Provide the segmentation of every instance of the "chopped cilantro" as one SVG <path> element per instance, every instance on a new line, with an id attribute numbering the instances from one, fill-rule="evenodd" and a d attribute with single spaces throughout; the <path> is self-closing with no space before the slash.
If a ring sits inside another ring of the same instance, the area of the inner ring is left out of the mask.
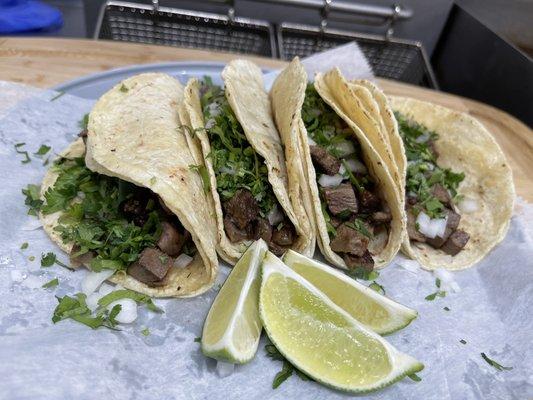
<path id="1" fill-rule="evenodd" d="M 141 334 L 144 336 L 148 336 L 150 335 L 150 331 L 148 327 L 145 327 L 145 328 L 141 330 Z"/>
<path id="2" fill-rule="evenodd" d="M 217 190 L 223 202 L 229 200 L 240 189 L 246 189 L 250 191 L 258 203 L 263 217 L 267 216 L 274 207 L 278 203 L 268 179 L 268 172 L 267 167 L 262 156 L 255 151 L 248 141 L 242 127 L 231 108 L 226 98 L 224 89 L 218 86 L 213 85 L 210 79 L 204 78 L 201 85 L 201 104 L 205 121 L 205 128 L 211 144 L 211 152 L 207 155 L 211 160 L 217 183 Z"/>
<path id="3" fill-rule="evenodd" d="M 210 184 L 210 178 L 207 169 L 204 165 L 189 165 L 189 169 L 198 172 L 202 180 L 204 192 L 207 193 L 209 192 L 211 187 Z"/>
<path id="4" fill-rule="evenodd" d="M 288 361 L 285 358 L 273 344 L 268 344 L 264 346 L 268 357 L 274 360 L 283 362 L 282 370 L 277 373 L 273 381 L 272 388 L 275 389 L 278 387 L 295 372 L 303 380 L 312 380 L 312 379 L 297 369 Z"/>
<path id="5" fill-rule="evenodd" d="M 358 218 L 357 218 L 353 221 L 345 223 L 345 225 L 352 229 L 356 230 L 356 231 L 370 239 L 372 239 L 373 235 L 372 234 L 367 228 L 364 221 Z"/>
<path id="6" fill-rule="evenodd" d="M 27 249 L 29 245 L 28 242 L 24 242 L 20 247 L 21 250 L 23 250 Z"/>
<path id="7" fill-rule="evenodd" d="M 445 297 L 447 292 L 439 290 L 431 294 L 426 296 L 424 300 L 431 301 L 435 300 L 436 297 Z"/>
<path id="8" fill-rule="evenodd" d="M 406 186 L 406 192 L 411 193 L 417 197 L 420 207 L 432 218 L 437 218 L 442 217 L 445 207 L 432 193 L 432 189 L 435 184 L 439 184 L 449 191 L 454 200 L 457 195 L 457 189 L 459 185 L 464 179 L 464 173 L 456 173 L 446 168 L 439 167 L 436 162 L 436 155 L 432 149 L 433 142 L 438 138 L 438 135 L 421 125 L 409 120 L 404 116 L 398 113 L 394 113 L 398 122 L 399 132 L 402 138 L 409 164 L 407 169 Z"/>
<path id="9" fill-rule="evenodd" d="M 34 153 L 34 155 L 41 156 L 45 155 L 50 151 L 51 147 L 43 144 L 44 145 L 41 145 L 37 152 Z"/>
<path id="10" fill-rule="evenodd" d="M 52 321 L 56 323 L 62 320 L 69 318 L 88 326 L 93 329 L 103 326 L 112 327 L 113 325 L 113 321 L 108 321 L 107 315 L 106 313 L 93 317 L 90 310 L 86 304 L 86 295 L 82 293 L 77 293 L 74 298 L 66 295 L 61 298 L 57 296 L 58 304 L 53 314 Z"/>
<path id="11" fill-rule="evenodd" d="M 489 358 L 485 353 L 481 353 L 482 358 L 490 365 L 500 371 L 505 370 L 511 370 L 514 368 L 512 367 L 507 367 L 503 366 L 497 362 Z"/>
<path id="12" fill-rule="evenodd" d="M 124 93 L 129 91 L 129 89 L 122 83 L 119 90 L 122 92 L 124 92 Z"/>
<path id="13" fill-rule="evenodd" d="M 368 281 L 375 280 L 379 277 L 379 272 L 375 270 L 369 270 L 365 268 L 361 267 L 357 267 L 357 268 L 345 271 L 346 274 L 351 277 L 355 279 L 359 279 Z"/>
<path id="14" fill-rule="evenodd" d="M 441 286 L 441 282 L 440 278 L 436 278 L 435 282 L 435 286 L 438 288 L 442 287 Z"/>
<path id="15" fill-rule="evenodd" d="M 49 253 L 43 254 L 41 256 L 41 267 L 50 267 L 56 264 L 63 267 L 68 268 L 69 268 L 67 265 L 58 260 L 55 254 L 51 252 L 47 252 Z"/>
<path id="16" fill-rule="evenodd" d="M 59 282 L 58 278 L 55 278 L 42 285 L 42 288 L 51 288 L 56 287 L 59 283 Z"/>
<path id="17" fill-rule="evenodd" d="M 30 159 L 28 151 L 20 149 L 26 145 L 26 143 L 22 142 L 14 145 L 15 149 L 15 150 L 18 154 L 22 154 L 24 157 L 23 161 L 22 159 L 21 162 L 21 163 L 25 164 L 30 162 L 32 160 Z"/>
<path id="18" fill-rule="evenodd" d="M 89 113 L 85 114 L 79 122 L 78 125 L 81 129 L 87 129 L 89 117 Z"/>
<path id="19" fill-rule="evenodd" d="M 409 374 L 408 377 L 412 380 L 416 382 L 419 382 L 423 379 L 419 377 L 416 373 L 411 373 L 413 374 Z"/>
<path id="20" fill-rule="evenodd" d="M 385 290 L 383 286 L 379 284 L 375 281 L 374 281 L 368 286 L 372 289 L 378 293 L 382 294 L 383 295 L 385 294 Z"/>
<path id="21" fill-rule="evenodd" d="M 327 211 L 326 204 L 323 202 L 321 202 L 321 207 L 324 219 L 326 223 L 326 225 L 327 231 L 329 236 L 332 237 L 336 236 L 337 232 L 335 227 L 333 226 L 331 222 L 331 218 L 328 212 Z"/>
<path id="22" fill-rule="evenodd" d="M 194 342 L 201 343 L 201 337 L 195 337 L 194 340 Z"/>
<path id="23" fill-rule="evenodd" d="M 27 205 L 29 209 L 28 210 L 29 215 L 37 216 L 38 213 L 43 203 L 40 197 L 40 186 L 33 184 L 28 184 L 26 189 L 22 189 L 22 193 L 26 196 L 25 201 L 25 205 Z"/>
<path id="24" fill-rule="evenodd" d="M 281 384 L 291 376 L 293 372 L 293 368 L 292 366 L 288 361 L 284 360 L 282 370 L 278 372 L 274 378 L 272 385 L 273 390 L 274 389 L 278 388 Z"/>

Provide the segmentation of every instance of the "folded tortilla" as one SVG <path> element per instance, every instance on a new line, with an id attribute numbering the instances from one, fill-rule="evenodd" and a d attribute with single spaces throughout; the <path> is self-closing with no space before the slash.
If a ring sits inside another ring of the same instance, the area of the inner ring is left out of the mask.
<path id="1" fill-rule="evenodd" d="M 286 161 L 294 160 L 293 149 L 289 148 L 283 149 L 279 134 L 273 121 L 270 101 L 264 87 L 262 73 L 259 67 L 249 61 L 241 60 L 234 60 L 225 67 L 222 73 L 226 97 L 252 148 L 264 159 L 268 173 L 268 180 L 278 201 L 284 212 L 294 226 L 297 237 L 291 248 L 306 255 L 312 255 L 315 247 L 315 236 L 300 192 L 300 178 L 287 168 Z M 221 257 L 232 265 L 238 260 L 251 242 L 245 241 L 232 244 L 224 229 L 222 204 L 217 189 L 216 177 L 210 157 L 211 147 L 205 124 L 200 100 L 199 83 L 196 79 L 191 79 L 186 86 L 184 103 L 190 124 L 189 129 L 184 130 L 189 139 L 192 148 L 200 149 L 203 155 L 203 160 L 209 176 L 212 201 L 215 212 L 218 232 L 218 242 L 217 249 Z"/>
<path id="2" fill-rule="evenodd" d="M 442 167 L 464 172 L 465 178 L 458 188 L 458 193 L 477 205 L 477 211 L 462 212 L 459 228 L 465 230 L 470 236 L 470 240 L 462 250 L 453 257 L 426 244 L 410 241 L 406 233 L 402 247 L 403 252 L 420 262 L 423 267 L 431 270 L 439 268 L 458 270 L 467 268 L 478 262 L 496 245 L 503 240 L 508 230 L 514 204 L 515 192 L 511 169 L 501 149 L 492 136 L 481 123 L 469 115 L 427 102 L 403 97 L 389 97 L 393 110 L 439 134 L 435 143 L 438 154 L 437 164 Z"/>
<path id="3" fill-rule="evenodd" d="M 81 138 L 72 143 L 61 155 L 67 158 L 81 157 L 85 152 L 85 161 L 88 168 L 101 174 L 118 178 L 149 189 L 160 197 L 164 203 L 178 218 L 183 227 L 190 233 L 197 250 L 192 262 L 183 268 L 171 267 L 164 286 L 151 287 L 124 273 L 113 275 L 109 280 L 126 288 L 155 297 L 189 297 L 203 293 L 212 286 L 217 274 L 218 264 L 215 248 L 216 243 L 215 218 L 211 212 L 200 177 L 188 167 L 195 162 L 195 158 L 188 146 L 186 138 L 178 128 L 181 124 L 176 110 L 183 97 L 183 88 L 179 82 L 166 74 L 156 73 L 146 73 L 129 78 L 114 87 L 100 98 L 90 113 L 86 147 Z M 73 243 L 64 243 L 56 230 L 61 212 L 47 215 L 40 215 L 45 231 L 67 254 L 72 252 Z M 42 196 L 58 177 L 52 166 L 44 178 L 41 189 Z"/>
<path id="4" fill-rule="evenodd" d="M 314 217 L 314 224 L 317 231 L 319 247 L 327 260 L 341 268 L 348 268 L 342 257 L 332 250 L 326 222 L 322 210 L 315 169 L 311 158 L 309 141 L 301 113 L 308 78 L 304 68 L 297 57 L 277 77 L 270 94 L 272 101 L 275 118 L 286 148 L 293 148 L 298 156 L 299 167 L 292 167 L 297 171 L 303 169 L 306 174 L 294 173 L 300 180 L 300 188 L 307 191 L 303 199 L 310 199 L 310 211 Z M 390 209 L 392 217 L 387 243 L 381 251 L 373 252 L 372 240 L 369 245 L 375 264 L 375 268 L 381 268 L 388 264 L 399 250 L 405 226 L 405 217 L 398 191 L 388 167 L 392 162 L 389 158 L 386 163 L 382 156 L 392 157 L 389 151 L 379 152 L 372 144 L 363 130 L 352 121 L 348 114 L 354 112 L 349 108 L 358 106 L 348 86 L 344 84 L 344 79 L 338 70 L 333 70 L 325 74 L 318 73 L 315 77 L 314 86 L 321 97 L 345 122 L 352 131 L 354 139 L 360 144 L 364 163 L 377 186 L 380 198 L 386 202 Z M 377 138 L 382 134 L 380 126 L 368 116 L 366 125 Z"/>

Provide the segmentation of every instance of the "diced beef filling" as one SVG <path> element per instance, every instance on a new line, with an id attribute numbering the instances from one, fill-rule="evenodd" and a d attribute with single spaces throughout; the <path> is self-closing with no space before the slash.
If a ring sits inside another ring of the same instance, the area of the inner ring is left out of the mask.
<path id="1" fill-rule="evenodd" d="M 169 270 L 172 266 L 174 259 L 157 248 L 146 248 L 141 253 L 139 259 L 128 267 L 127 273 L 136 279 L 151 286 L 156 286 L 164 284 L 164 280 Z"/>
<path id="2" fill-rule="evenodd" d="M 327 175 L 334 175 L 338 173 L 341 165 L 341 161 L 332 155 L 324 148 L 320 146 L 316 145 L 310 145 L 310 152 L 313 163 L 316 168 Z"/>
<path id="3" fill-rule="evenodd" d="M 447 221 L 445 231 L 442 237 L 440 236 L 436 236 L 433 238 L 427 238 L 426 243 L 430 244 L 433 248 L 440 248 L 448 238 L 457 228 L 459 224 L 461 217 L 460 215 L 451 210 L 447 209 L 446 211 Z"/>
<path id="4" fill-rule="evenodd" d="M 157 210 L 160 220 L 160 227 L 161 233 L 154 246 L 143 249 L 139 256 L 138 260 L 128 266 L 127 273 L 136 279 L 150 286 L 160 286 L 165 284 L 168 273 L 176 257 L 180 255 L 191 242 L 191 234 L 181 226 L 179 221 L 164 204 L 162 200 L 147 189 L 137 189 L 134 196 L 122 202 L 120 208 L 125 218 L 139 227 L 143 227 L 148 220 L 150 212 Z"/>
<path id="5" fill-rule="evenodd" d="M 449 192 L 445 187 L 438 183 L 433 186 L 432 191 L 432 195 L 443 204 L 447 206 L 450 206 L 452 200 Z"/>
<path id="6" fill-rule="evenodd" d="M 282 255 L 294 242 L 296 238 L 296 234 L 292 223 L 285 217 L 282 222 L 276 226 L 272 226 L 268 220 L 261 216 L 259 205 L 251 192 L 245 189 L 240 189 L 227 201 L 223 204 L 224 212 L 224 225 L 225 231 L 230 241 L 235 243 L 247 240 L 255 240 L 262 238 L 268 245 L 270 250 L 277 255 Z"/>
<path id="7" fill-rule="evenodd" d="M 444 252 L 453 256 L 459 253 L 466 245 L 470 238 L 469 234 L 462 230 L 458 229 L 452 233 L 446 241 L 441 248 Z"/>
<path id="8" fill-rule="evenodd" d="M 330 248 L 341 256 L 349 268 L 357 268 L 372 269 L 374 264 L 373 256 L 368 249 L 373 236 L 374 228 L 383 227 L 386 232 L 392 218 L 389 208 L 384 204 L 374 188 L 371 177 L 366 174 L 353 172 L 353 179 L 357 180 L 357 186 L 351 183 L 349 175 L 337 186 L 321 188 L 321 200 L 329 218 Z M 341 160 L 337 158 L 320 146 L 310 146 L 312 160 L 316 169 L 325 173 L 338 173 Z"/>

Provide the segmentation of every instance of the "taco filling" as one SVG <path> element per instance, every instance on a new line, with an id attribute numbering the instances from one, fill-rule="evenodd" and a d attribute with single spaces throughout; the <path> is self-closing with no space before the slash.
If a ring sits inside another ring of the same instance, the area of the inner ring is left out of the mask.
<path id="1" fill-rule="evenodd" d="M 312 162 L 315 167 L 323 215 L 327 226 L 331 249 L 342 257 L 348 267 L 352 269 L 360 268 L 372 271 L 374 264 L 373 254 L 379 253 L 387 243 L 390 229 L 391 215 L 390 209 L 380 196 L 376 186 L 363 161 L 360 147 L 350 128 L 322 99 L 311 83 L 306 88 L 305 98 L 302 109 L 302 116 L 307 132 Z"/>
<path id="2" fill-rule="evenodd" d="M 56 161 L 53 167 L 58 176 L 54 184 L 45 192 L 41 212 L 46 215 L 61 211 L 62 214 L 55 229 L 60 235 L 62 242 L 73 245 L 71 254 L 72 262 L 85 264 L 93 271 L 109 269 L 128 274 L 137 280 L 149 286 L 161 286 L 166 284 L 168 273 L 173 268 L 182 268 L 189 264 L 196 249 L 189 232 L 184 229 L 177 217 L 168 210 L 160 198 L 151 191 L 120 179 L 99 174 L 87 168 L 84 157 L 71 159 L 61 158 Z"/>
<path id="3" fill-rule="evenodd" d="M 205 123 L 205 128 L 210 141 L 211 151 L 207 156 L 211 159 L 217 183 L 216 189 L 222 204 L 224 231 L 232 243 L 261 239 L 266 241 L 272 253 L 279 255 L 292 246 L 296 239 L 296 230 L 279 203 L 268 180 L 268 172 L 263 157 L 256 152 L 247 140 L 244 132 L 226 98 L 224 89 L 211 83 L 211 79 L 205 78 L 200 85 L 201 105 Z"/>
<path id="4" fill-rule="evenodd" d="M 439 167 L 437 163 L 438 153 L 435 146 L 438 135 L 420 124 L 409 120 L 399 113 L 394 113 L 398 122 L 399 132 L 404 144 L 408 163 L 406 181 L 406 199 L 407 227 L 409 239 L 416 242 L 425 243 L 436 249 L 441 249 L 444 253 L 454 256 L 462 250 L 470 239 L 470 234 L 458 228 L 461 216 L 456 205 L 462 198 L 457 192 L 458 185 L 464 180 L 464 174 L 454 172 L 449 169 Z"/>

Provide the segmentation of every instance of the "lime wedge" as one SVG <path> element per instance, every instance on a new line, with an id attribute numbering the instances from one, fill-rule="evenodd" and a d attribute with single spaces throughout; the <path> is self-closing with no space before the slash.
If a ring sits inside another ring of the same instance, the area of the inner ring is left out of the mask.
<path id="1" fill-rule="evenodd" d="M 412 357 L 398 351 L 383 338 L 360 323 L 333 302 L 323 293 L 301 276 L 285 265 L 276 257 L 268 252 L 262 264 L 262 277 L 259 304 L 260 316 L 264 327 L 270 339 L 281 353 L 297 368 L 320 383 L 341 390 L 357 393 L 367 392 L 379 389 L 423 369 L 423 365 Z"/>
<path id="2" fill-rule="evenodd" d="M 263 240 L 258 240 L 249 247 L 236 264 L 220 290 L 211 307 L 204 324 L 201 343 L 203 354 L 221 361 L 241 364 L 250 361 L 254 356 L 257 350 L 262 327 L 258 312 L 258 303 L 260 280 L 259 268 L 268 246 Z"/>
<path id="3" fill-rule="evenodd" d="M 290 250 L 283 256 L 283 262 L 321 291 L 337 305 L 357 320 L 377 333 L 382 335 L 389 334 L 405 327 L 417 316 L 417 311 L 400 304 L 359 283 L 341 272 L 327 265 Z"/>

